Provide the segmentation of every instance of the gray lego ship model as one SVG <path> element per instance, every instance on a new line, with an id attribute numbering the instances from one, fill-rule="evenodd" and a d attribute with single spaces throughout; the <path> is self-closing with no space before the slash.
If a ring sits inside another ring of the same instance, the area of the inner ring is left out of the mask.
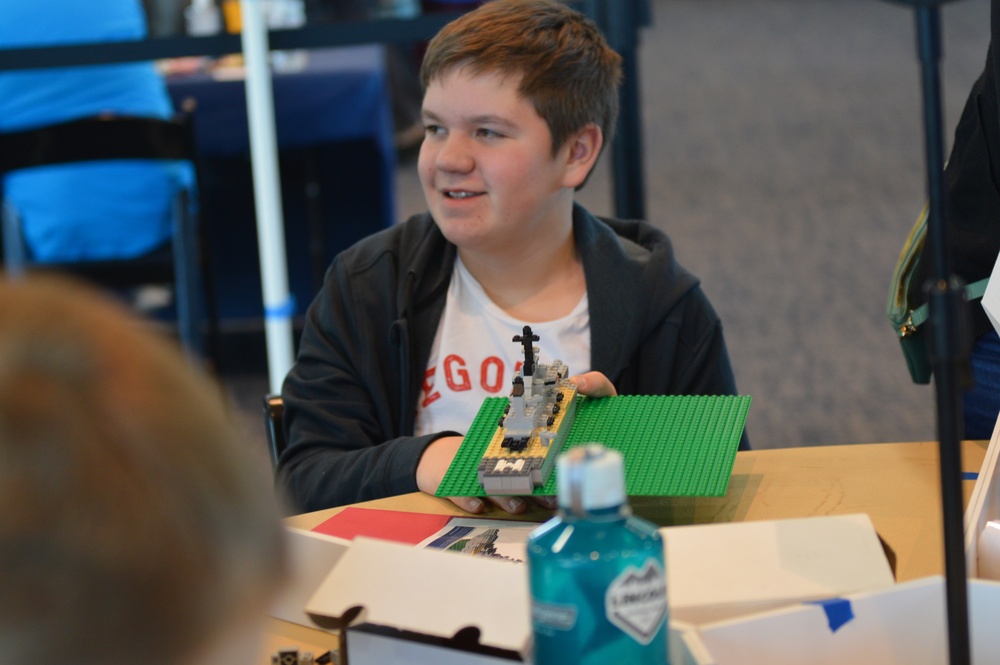
<path id="1" fill-rule="evenodd" d="M 524 361 L 521 369 L 514 374 L 509 402 L 478 468 L 478 478 L 487 494 L 531 494 L 536 487 L 544 486 L 572 426 L 576 410 L 577 386 L 568 380 L 568 367 L 559 359 L 548 365 L 536 363 L 537 348 L 532 344 L 540 338 L 532 333 L 530 326 L 524 326 L 522 335 L 515 335 L 512 341 L 521 343 L 524 351 Z"/>

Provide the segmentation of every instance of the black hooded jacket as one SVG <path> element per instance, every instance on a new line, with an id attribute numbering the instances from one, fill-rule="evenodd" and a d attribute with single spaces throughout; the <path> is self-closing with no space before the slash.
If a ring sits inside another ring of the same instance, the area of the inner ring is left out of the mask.
<path id="1" fill-rule="evenodd" d="M 424 214 L 367 238 L 337 256 L 326 275 L 324 285 L 309 309 L 297 359 L 283 386 L 287 448 L 279 463 L 278 479 L 299 511 L 308 511 L 416 491 L 415 469 L 427 444 L 449 432 L 413 437 L 417 406 L 430 351 L 443 310 L 457 250 L 439 231 L 429 214 Z M 736 387 L 719 320 L 695 278 L 676 263 L 667 235 L 645 222 L 598 219 L 577 205 L 573 213 L 574 239 L 584 267 L 591 326 L 591 368 L 607 375 L 620 394 L 736 394 Z"/>

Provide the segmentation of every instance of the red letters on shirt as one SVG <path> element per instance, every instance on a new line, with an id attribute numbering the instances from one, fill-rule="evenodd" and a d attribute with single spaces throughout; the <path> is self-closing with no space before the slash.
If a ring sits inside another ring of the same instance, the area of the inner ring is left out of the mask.
<path id="1" fill-rule="evenodd" d="M 422 407 L 425 408 L 442 396 L 439 391 L 434 390 L 434 383 L 433 379 L 435 374 L 435 368 L 432 367 L 425 372 L 423 387 L 424 398 L 422 402 Z"/>
<path id="2" fill-rule="evenodd" d="M 471 383 L 469 379 L 468 371 L 465 368 L 465 362 L 459 355 L 451 354 L 446 357 L 443 364 L 443 367 L 448 388 L 454 392 L 471 390 Z"/>
<path id="3" fill-rule="evenodd" d="M 495 356 L 489 356 L 480 363 L 479 370 L 478 382 L 482 389 L 489 393 L 494 394 L 502 392 L 509 381 L 503 360 Z M 456 354 L 450 354 L 444 360 L 442 367 L 447 388 L 450 392 L 462 392 L 471 390 L 473 383 L 465 359 Z M 442 397 L 442 393 L 435 388 L 436 367 L 432 367 L 427 370 L 424 375 L 422 408 L 424 408 Z M 519 370 L 523 362 L 517 361 L 515 371 Z"/>
<path id="4" fill-rule="evenodd" d="M 504 364 L 502 360 L 494 356 L 486 358 L 482 363 L 480 370 L 480 384 L 484 390 L 490 393 L 496 393 L 500 391 L 504 382 Z"/>

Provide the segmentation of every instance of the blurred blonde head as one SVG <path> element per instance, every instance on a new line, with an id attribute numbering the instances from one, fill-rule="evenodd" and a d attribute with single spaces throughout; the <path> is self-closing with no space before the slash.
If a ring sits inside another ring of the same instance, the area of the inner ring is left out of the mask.
<path id="1" fill-rule="evenodd" d="M 195 663 L 242 620 L 261 615 L 284 577 L 284 541 L 268 473 L 238 439 L 217 386 L 190 367 L 174 345 L 149 333 L 118 306 L 78 284 L 51 278 L 38 281 L 0 282 L 0 506 L 0 649 L 4 662 L 145 663 L 168 665 Z"/>

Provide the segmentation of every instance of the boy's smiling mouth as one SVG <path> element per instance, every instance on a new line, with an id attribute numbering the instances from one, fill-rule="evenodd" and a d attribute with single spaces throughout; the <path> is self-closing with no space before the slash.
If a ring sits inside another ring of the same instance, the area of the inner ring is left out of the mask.
<path id="1" fill-rule="evenodd" d="M 482 192 L 475 192 L 463 190 L 445 190 L 444 193 L 445 197 L 452 199 L 466 199 L 482 195 Z"/>

